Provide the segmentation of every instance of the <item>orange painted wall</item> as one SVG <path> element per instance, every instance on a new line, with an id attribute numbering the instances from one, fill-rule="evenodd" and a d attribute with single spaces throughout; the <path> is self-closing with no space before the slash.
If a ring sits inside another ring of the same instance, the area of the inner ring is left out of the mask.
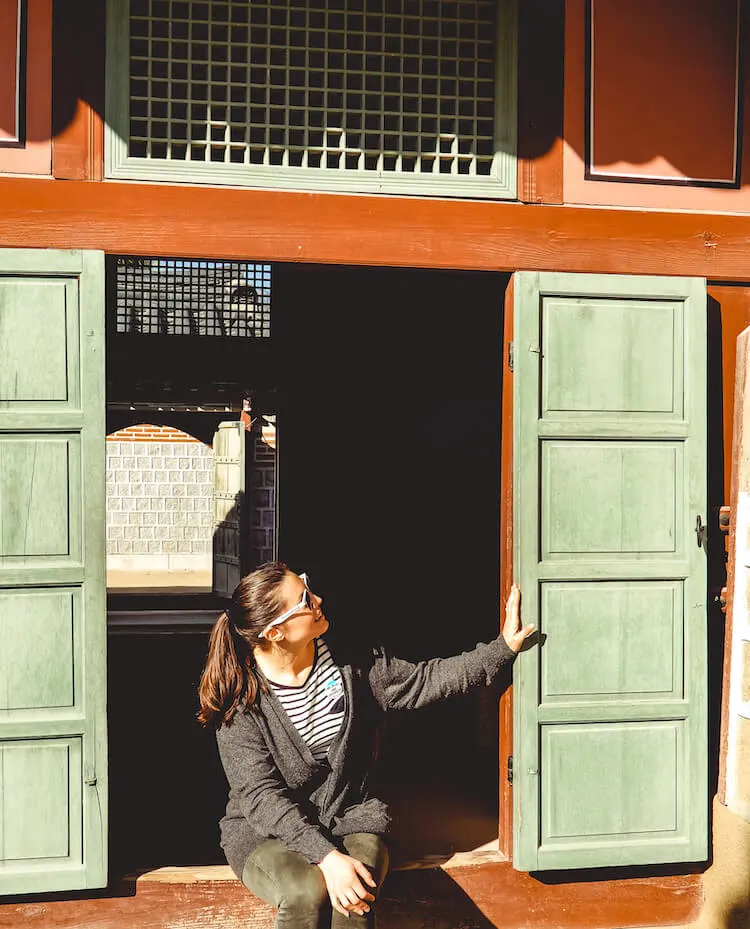
<path id="1" fill-rule="evenodd" d="M 4 56 L 8 49 L 8 33 L 15 34 L 16 0 L 0 0 L 0 130 L 0 174 L 50 175 L 52 152 L 51 136 L 52 102 L 52 0 L 28 0 L 27 31 L 27 57 L 25 94 L 26 102 L 26 132 L 22 144 L 4 145 L 2 137 L 14 133 L 16 127 L 8 125 L 9 115 L 7 97 L 10 63 Z M 16 66 L 12 67 L 14 82 Z"/>
<path id="2" fill-rule="evenodd" d="M 608 0 L 567 0 L 565 33 L 564 198 L 567 203 L 708 211 L 750 211 L 749 119 L 745 119 L 737 138 L 737 115 L 741 86 L 748 78 L 737 70 L 739 0 L 662 0 L 655 4 L 645 0 L 632 0 L 627 4 L 615 4 Z M 591 94 L 587 100 L 587 10 L 590 10 Z M 733 183 L 740 174 L 745 184 L 737 188 L 715 188 L 705 183 Z M 671 182 L 699 182 L 704 186 L 677 186 Z M 744 149 L 745 165 L 736 163 Z"/>

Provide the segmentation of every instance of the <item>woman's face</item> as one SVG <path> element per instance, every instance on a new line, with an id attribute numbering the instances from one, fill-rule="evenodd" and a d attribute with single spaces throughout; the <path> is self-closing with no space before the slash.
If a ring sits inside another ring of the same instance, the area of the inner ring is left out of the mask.
<path id="1" fill-rule="evenodd" d="M 321 609 L 322 598 L 307 589 L 301 578 L 289 571 L 281 583 L 279 589 L 282 613 L 292 609 L 301 603 L 307 591 L 305 602 L 284 622 L 268 631 L 267 637 L 273 641 L 280 641 L 282 637 L 291 646 L 303 646 L 324 633 L 328 628 L 328 623 Z"/>

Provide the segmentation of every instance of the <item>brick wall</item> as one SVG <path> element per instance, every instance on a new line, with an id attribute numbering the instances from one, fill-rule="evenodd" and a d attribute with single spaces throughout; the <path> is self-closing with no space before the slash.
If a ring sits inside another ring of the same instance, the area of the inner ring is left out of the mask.
<path id="1" fill-rule="evenodd" d="M 213 523 L 212 506 L 213 482 L 213 452 L 211 448 L 178 429 L 143 424 L 126 428 L 108 436 L 106 445 L 107 471 L 107 571 L 138 572 L 211 572 Z"/>

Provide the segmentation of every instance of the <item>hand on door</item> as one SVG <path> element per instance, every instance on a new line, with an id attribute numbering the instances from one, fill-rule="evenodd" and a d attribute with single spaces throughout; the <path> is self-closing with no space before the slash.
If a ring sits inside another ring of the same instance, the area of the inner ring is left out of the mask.
<path id="1" fill-rule="evenodd" d="M 514 583 L 511 588 L 506 604 L 506 613 L 502 631 L 503 637 L 511 650 L 518 653 L 527 637 L 531 635 L 537 628 L 533 624 L 522 626 L 520 612 L 521 595 L 519 586 Z"/>

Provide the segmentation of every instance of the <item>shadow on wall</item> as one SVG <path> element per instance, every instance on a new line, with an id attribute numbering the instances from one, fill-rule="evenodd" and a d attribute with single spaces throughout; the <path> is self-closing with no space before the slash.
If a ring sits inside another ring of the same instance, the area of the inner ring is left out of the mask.
<path id="1" fill-rule="evenodd" d="M 596 145 L 603 162 L 642 164 L 661 159 L 688 176 L 709 156 L 702 140 L 714 130 L 724 139 L 733 134 L 734 106 L 734 50 L 737 22 L 737 0 L 717 0 L 709 6 L 701 0 L 680 0 L 654 4 L 644 0 L 634 0 L 628 5 L 600 4 L 594 27 L 597 69 L 594 76 L 598 96 Z M 564 49 L 566 0 L 526 0 L 519 4 L 519 158 L 540 159 L 562 139 L 563 53 L 581 62 L 581 73 L 568 74 L 574 86 L 576 119 L 580 122 L 585 106 L 585 73 L 586 21 L 583 0 L 567 3 L 569 39 L 576 47 Z M 73 120 L 79 100 L 88 103 L 98 115 L 104 117 L 104 4 L 95 0 L 61 0 L 54 4 L 55 61 L 53 137 L 62 134 Z M 586 146 L 578 132 L 568 131 L 567 141 L 584 159 Z"/>
<path id="2" fill-rule="evenodd" d="M 736 905 L 728 912 L 726 922 L 723 929 L 750 929 L 750 903 Z"/>

